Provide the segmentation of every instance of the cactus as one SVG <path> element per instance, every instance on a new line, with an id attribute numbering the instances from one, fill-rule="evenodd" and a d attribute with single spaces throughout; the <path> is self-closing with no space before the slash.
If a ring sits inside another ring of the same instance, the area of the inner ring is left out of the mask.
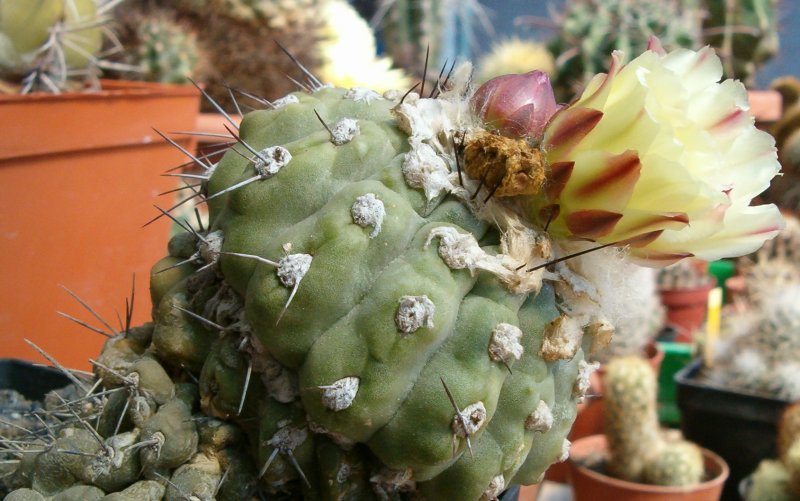
<path id="1" fill-rule="evenodd" d="M 761 462 L 756 470 L 751 476 L 745 494 L 745 501 L 789 501 L 800 497 L 800 404 L 796 403 L 787 407 L 783 414 L 779 424 L 778 447 L 779 456 L 777 460 L 766 459 Z"/>
<path id="2" fill-rule="evenodd" d="M 722 59 L 726 77 L 740 79 L 751 85 L 757 67 L 778 53 L 779 45 L 777 27 L 777 0 L 702 0 L 703 8 L 708 12 L 703 21 L 704 41 L 714 47 Z"/>
<path id="3" fill-rule="evenodd" d="M 703 236 L 682 239 L 713 253 L 745 252 L 773 234 L 772 230 L 748 231 L 761 224 L 781 225 L 771 208 L 750 208 L 762 217 L 732 246 L 705 238 L 727 228 L 657 206 L 614 218 L 623 221 L 615 235 L 607 216 L 602 229 L 584 222 L 605 209 L 625 210 L 600 181 L 620 168 L 618 161 L 598 166 L 597 158 L 611 158 L 600 141 L 576 146 L 587 137 L 585 117 L 603 134 L 616 123 L 611 110 L 605 123 L 581 101 L 559 113 L 548 79 L 537 74 L 502 77 L 471 93 L 469 63 L 427 93 L 334 88 L 323 84 L 304 66 L 306 91 L 291 94 L 228 124 L 231 148 L 216 165 L 187 153 L 201 170 L 199 189 L 180 203 L 198 199 L 209 208 L 209 224 L 194 227 L 162 210 L 186 231 L 171 238 L 167 256 L 153 266 L 151 275 L 152 323 L 136 328 L 96 328 L 110 337 L 94 363 L 95 380 L 75 383 L 104 406 L 91 420 L 65 401 L 64 409 L 73 417 L 51 436 L 31 441 L 28 459 L 19 461 L 19 487 L 47 496 L 132 495 L 128 489 L 159 495 L 151 480 L 165 488 L 164 499 L 249 499 L 258 493 L 272 499 L 494 499 L 511 483 L 537 483 L 550 463 L 567 458 L 569 443 L 565 438 L 597 364 L 584 361 L 584 350 L 606 344 L 613 330 L 600 307 L 601 282 L 590 272 L 584 256 L 601 251 L 661 263 L 685 256 L 688 249 L 658 237 L 683 230 L 690 220 L 703 225 Z M 669 195 L 688 198 L 702 188 L 695 179 L 673 181 Z M 627 199 L 648 198 L 647 184 L 628 183 Z M 623 141 L 647 157 L 636 132 Z M 654 67 L 665 56 L 652 52 L 641 57 Z M 766 177 L 773 169 L 767 161 L 752 167 Z M 569 154 L 587 147 L 590 154 L 570 159 Z M 545 200 L 551 212 L 532 209 Z M 619 73 L 624 82 L 636 66 Z M 613 239 L 596 247 L 591 240 Z M 565 207 L 559 216 L 551 204 Z"/>
<path id="4" fill-rule="evenodd" d="M 57 93 L 80 85 L 83 80 L 91 81 L 101 69 L 110 65 L 99 57 L 103 42 L 105 25 L 109 22 L 109 13 L 117 2 L 110 0 L 37 0 L 34 5 L 25 0 L 10 0 L 2 3 L 0 13 L 0 77 L 14 82 L 21 81 L 20 92 L 47 91 Z"/>
<path id="5" fill-rule="evenodd" d="M 381 28 L 383 47 L 396 63 L 418 77 L 423 75 L 425 61 L 428 60 L 429 66 L 437 69 L 452 61 L 469 59 L 474 45 L 473 34 L 473 24 L 475 20 L 486 17 L 478 0 L 382 0 L 378 3 L 375 23 Z"/>
<path id="6" fill-rule="evenodd" d="M 781 116 L 775 123 L 770 126 L 770 133 L 775 137 L 779 160 L 782 166 L 782 177 L 774 183 L 765 194 L 768 199 L 775 202 L 779 206 L 791 211 L 796 211 L 800 206 L 800 80 L 792 76 L 784 76 L 774 80 L 770 86 L 781 94 L 782 100 L 782 111 Z"/>
<path id="7" fill-rule="evenodd" d="M 533 41 L 516 38 L 509 38 L 492 45 L 491 51 L 480 59 L 476 66 L 477 70 L 476 81 L 481 83 L 498 76 L 506 74 L 523 73 L 533 70 L 539 70 L 549 74 L 554 73 L 554 62 L 552 56 L 545 46 Z"/>
<path id="8" fill-rule="evenodd" d="M 205 49 L 200 47 L 194 30 L 187 24 L 179 20 L 173 11 L 149 9 L 146 14 L 135 9 L 123 7 L 118 15 L 119 21 L 127 33 L 121 33 L 120 37 L 125 45 L 132 48 L 130 56 L 131 62 L 138 70 L 136 76 L 151 81 L 166 83 L 186 83 L 191 78 L 196 78 L 198 73 L 203 72 L 203 65 L 207 57 Z"/>
<path id="9" fill-rule="evenodd" d="M 604 399 L 605 433 L 608 440 L 610 455 L 607 468 L 611 474 L 625 480 L 657 485 L 686 486 L 700 482 L 704 474 L 703 458 L 699 448 L 690 442 L 682 441 L 665 441 L 659 429 L 656 407 L 657 384 L 654 371 L 645 360 L 634 356 L 615 358 L 608 364 L 604 384 Z"/>
<path id="10" fill-rule="evenodd" d="M 577 91 L 583 88 L 594 74 L 608 70 L 608 54 L 615 50 L 619 50 L 628 55 L 638 54 L 644 50 L 651 35 L 660 38 L 665 47 L 672 48 L 684 47 L 695 48 L 701 45 L 700 25 L 702 13 L 697 4 L 697 0 L 576 0 L 567 3 L 567 8 L 556 20 L 559 33 L 547 44 L 556 62 L 554 84 L 559 100 L 566 101 Z"/>
<path id="11" fill-rule="evenodd" d="M 707 264 L 698 260 L 686 259 L 659 271 L 657 279 L 659 289 L 693 289 L 708 286 L 714 282 L 714 278 L 707 272 Z"/>

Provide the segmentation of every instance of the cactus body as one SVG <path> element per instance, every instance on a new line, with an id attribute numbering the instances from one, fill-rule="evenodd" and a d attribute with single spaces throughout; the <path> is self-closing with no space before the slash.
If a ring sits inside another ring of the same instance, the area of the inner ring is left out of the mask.
<path id="1" fill-rule="evenodd" d="M 645 360 L 635 356 L 629 356 L 614 359 L 608 364 L 604 384 L 605 433 L 609 443 L 610 457 L 608 464 L 609 472 L 615 476 L 630 481 L 669 486 L 688 486 L 700 482 L 705 472 L 701 451 L 695 444 L 685 441 L 666 441 L 660 433 L 656 409 L 656 377 L 653 370 Z"/>
<path id="2" fill-rule="evenodd" d="M 745 498 L 746 501 L 755 501 L 759 500 L 772 501 L 780 501 L 797 499 L 800 494 L 800 404 L 792 404 L 785 410 L 779 423 L 778 444 L 778 460 L 763 460 L 751 475 Z"/>

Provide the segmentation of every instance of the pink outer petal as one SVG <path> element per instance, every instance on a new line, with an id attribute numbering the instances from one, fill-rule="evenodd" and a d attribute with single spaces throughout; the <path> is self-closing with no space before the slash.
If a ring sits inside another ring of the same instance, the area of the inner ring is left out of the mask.
<path id="1" fill-rule="evenodd" d="M 648 42 L 646 50 L 652 51 L 659 55 L 663 56 L 666 55 L 666 51 L 663 46 L 659 38 L 654 35 L 652 35 L 648 38 Z"/>
<path id="2" fill-rule="evenodd" d="M 533 103 L 522 106 L 509 115 L 503 122 L 499 128 L 503 134 L 512 137 L 525 137 L 530 131 L 534 131 L 538 128 L 535 122 L 535 105 Z M 542 127 L 538 127 L 540 131 Z"/>
<path id="3" fill-rule="evenodd" d="M 656 251 L 645 247 L 643 248 L 632 248 L 629 257 L 629 261 L 642 266 L 657 268 L 662 268 L 678 262 L 680 260 L 695 256 L 690 252 L 680 253 L 672 253 Z"/>
<path id="4" fill-rule="evenodd" d="M 689 224 L 689 219 L 686 213 L 659 213 L 645 214 L 630 213 L 626 212 L 621 220 L 615 228 L 615 232 L 616 238 L 628 241 L 642 235 L 648 234 L 649 235 L 656 231 L 671 230 L 679 230 Z"/>
<path id="5" fill-rule="evenodd" d="M 639 178 L 641 165 L 637 151 L 628 150 L 618 155 L 609 158 L 605 170 L 582 186 L 577 187 L 575 194 L 580 197 L 611 196 L 615 198 L 629 198 Z"/>
<path id="6" fill-rule="evenodd" d="M 607 235 L 613 231 L 616 225 L 623 216 L 622 214 L 618 213 L 600 210 L 583 210 L 566 215 L 565 219 L 565 223 L 569 231 L 576 237 L 594 240 Z"/>
<path id="7" fill-rule="evenodd" d="M 574 168 L 575 162 L 570 161 L 568 162 L 557 162 L 550 165 L 550 172 L 549 181 L 545 193 L 549 199 L 556 199 L 560 196 L 571 176 Z"/>
<path id="8" fill-rule="evenodd" d="M 575 108 L 568 108 L 557 114 L 550 123 L 547 128 L 543 145 L 549 154 L 554 154 L 556 159 L 567 155 L 579 144 L 581 140 L 593 130 L 603 117 L 603 112 L 590 108 L 577 107 Z"/>

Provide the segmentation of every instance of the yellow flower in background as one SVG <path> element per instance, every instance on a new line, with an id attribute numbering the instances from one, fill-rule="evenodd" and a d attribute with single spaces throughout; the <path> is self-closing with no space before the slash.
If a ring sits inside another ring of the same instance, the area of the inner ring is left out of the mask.
<path id="1" fill-rule="evenodd" d="M 330 83 L 338 87 L 348 88 L 359 87 L 366 88 L 379 92 L 390 90 L 406 89 L 411 86 L 411 79 L 403 70 L 393 67 L 392 59 L 385 57 L 378 57 L 375 36 L 369 25 L 350 4 L 343 0 L 332 0 L 324 2 L 320 16 L 322 22 L 318 50 L 323 64 L 318 71 L 321 80 L 325 83 Z"/>
<path id="2" fill-rule="evenodd" d="M 615 53 L 609 74 L 596 75 L 578 100 L 552 117 L 541 141 L 550 169 L 550 183 L 545 197 L 530 199 L 532 216 L 554 236 L 594 241 L 605 244 L 630 244 L 632 257 L 646 264 L 665 265 L 690 255 L 709 260 L 749 254 L 778 233 L 784 223 L 775 205 L 749 206 L 752 199 L 767 188 L 780 169 L 772 136 L 755 128 L 753 116 L 749 116 L 746 90 L 739 81 L 727 80 L 720 83 L 723 65 L 710 47 L 695 51 L 681 49 L 666 54 L 655 39 L 645 53 L 623 66 L 621 53 Z"/>
<path id="3" fill-rule="evenodd" d="M 493 44 L 491 51 L 480 59 L 476 67 L 476 83 L 482 83 L 501 75 L 527 73 L 535 69 L 551 75 L 554 71 L 555 63 L 552 55 L 545 45 L 531 40 L 525 40 L 518 38 L 510 38 Z"/>

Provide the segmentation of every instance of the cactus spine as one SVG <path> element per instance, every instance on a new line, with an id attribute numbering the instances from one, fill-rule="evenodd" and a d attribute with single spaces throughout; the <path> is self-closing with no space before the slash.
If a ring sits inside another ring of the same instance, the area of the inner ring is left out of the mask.
<path id="1" fill-rule="evenodd" d="M 662 437 L 659 427 L 656 409 L 657 386 L 654 371 L 646 361 L 638 357 L 629 356 L 614 359 L 608 364 L 604 385 L 605 431 L 610 451 L 608 466 L 610 474 L 626 480 L 659 485 L 685 486 L 699 483 L 704 473 L 702 455 L 697 446 L 686 441 L 668 442 Z"/>

